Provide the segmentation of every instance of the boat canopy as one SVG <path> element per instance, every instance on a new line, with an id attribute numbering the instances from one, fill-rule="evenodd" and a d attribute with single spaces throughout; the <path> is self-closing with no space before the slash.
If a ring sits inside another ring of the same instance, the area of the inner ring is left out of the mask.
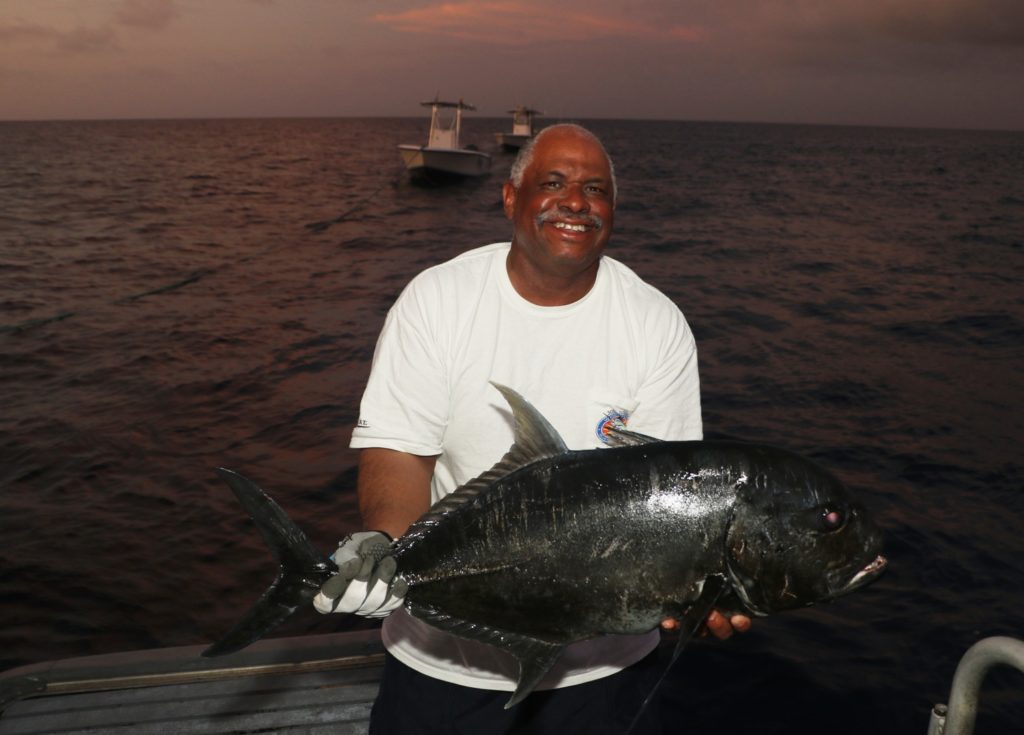
<path id="1" fill-rule="evenodd" d="M 423 106 L 430 107 L 457 108 L 463 110 L 476 110 L 475 106 L 465 102 L 461 99 L 457 102 L 443 101 L 436 99 L 431 101 L 426 101 L 419 103 Z"/>
<path id="2" fill-rule="evenodd" d="M 459 149 L 462 110 L 475 110 L 474 106 L 465 102 L 460 98 L 458 102 L 442 101 L 436 97 L 433 101 L 424 102 L 420 105 L 432 107 L 431 121 L 427 147 L 452 150 Z M 454 109 L 454 114 L 450 111 Z"/>

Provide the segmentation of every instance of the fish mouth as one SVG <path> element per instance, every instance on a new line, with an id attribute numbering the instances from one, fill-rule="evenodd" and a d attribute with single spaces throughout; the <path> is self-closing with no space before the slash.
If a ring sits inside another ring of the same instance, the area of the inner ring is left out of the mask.
<path id="1" fill-rule="evenodd" d="M 878 556 L 854 575 L 838 594 L 844 594 L 864 586 L 872 582 L 880 576 L 887 569 L 888 561 L 883 555 Z"/>

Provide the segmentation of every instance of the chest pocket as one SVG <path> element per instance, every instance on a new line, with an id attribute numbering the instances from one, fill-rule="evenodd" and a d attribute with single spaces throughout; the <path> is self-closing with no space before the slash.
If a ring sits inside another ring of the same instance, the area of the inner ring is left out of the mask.
<path id="1" fill-rule="evenodd" d="M 587 417 L 590 424 L 590 432 L 589 445 L 597 448 L 607 445 L 606 432 L 612 427 L 627 428 L 630 417 L 637 406 L 636 400 L 623 394 L 605 390 L 592 390 L 589 395 Z"/>

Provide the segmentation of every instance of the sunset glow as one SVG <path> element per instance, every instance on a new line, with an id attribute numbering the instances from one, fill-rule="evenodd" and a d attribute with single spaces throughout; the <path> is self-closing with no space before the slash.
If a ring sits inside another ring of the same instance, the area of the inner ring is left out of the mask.
<path id="1" fill-rule="evenodd" d="M 1016 91 L 1024 71 L 1024 4 L 1006 0 L 837 0 L 825 4 L 808 0 L 739 0 L 727 3 L 657 0 L 640 4 L 616 0 L 568 0 L 554 5 L 532 0 L 462 1 L 400 0 L 354 3 L 312 0 L 5 0 L 0 9 L 0 119 L 416 115 L 418 100 L 439 93 L 474 101 L 481 115 L 503 115 L 510 105 L 524 101 L 559 117 L 724 120 L 1014 129 L 1024 128 L 1024 102 Z"/>

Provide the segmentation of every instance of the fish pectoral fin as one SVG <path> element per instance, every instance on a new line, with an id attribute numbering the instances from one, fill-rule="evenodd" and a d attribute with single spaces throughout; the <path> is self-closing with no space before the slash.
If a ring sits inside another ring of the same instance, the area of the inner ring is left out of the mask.
<path id="1" fill-rule="evenodd" d="M 618 427 L 613 424 L 606 429 L 605 438 L 609 447 L 614 448 L 632 446 L 638 446 L 663 441 L 656 438 L 643 434 Z"/>
<path id="2" fill-rule="evenodd" d="M 506 710 L 519 703 L 531 693 L 551 668 L 565 646 L 522 637 L 511 646 L 505 647 L 518 659 L 520 671 L 515 691 L 505 706 Z"/>
<path id="3" fill-rule="evenodd" d="M 629 735 L 650 703 L 677 659 L 685 647 L 700 629 L 724 592 L 726 585 L 726 581 L 722 576 L 712 575 L 705 580 L 699 597 L 687 610 L 679 623 L 679 637 L 670 660 L 659 678 L 635 714 L 624 735 Z"/>
<path id="4" fill-rule="evenodd" d="M 684 615 L 679 621 L 679 637 L 670 664 L 678 657 L 684 647 L 699 631 L 722 596 L 726 586 L 726 582 L 724 578 L 718 575 L 711 575 L 705 581 L 700 596 L 687 610 Z"/>

